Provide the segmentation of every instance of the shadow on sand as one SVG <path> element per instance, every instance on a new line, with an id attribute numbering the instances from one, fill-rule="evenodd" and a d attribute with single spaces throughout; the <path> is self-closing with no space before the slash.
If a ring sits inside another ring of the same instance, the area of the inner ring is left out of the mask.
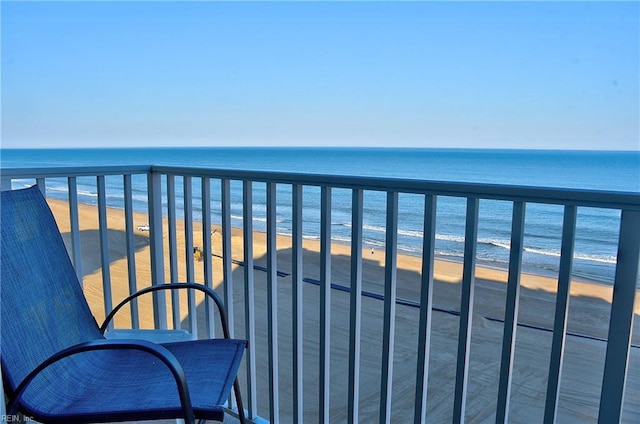
<path id="1" fill-rule="evenodd" d="M 611 304 L 601 299 L 584 296 L 571 298 L 558 415 L 559 422 L 596 421 L 599 401 Z M 542 421 L 551 347 L 555 297 L 552 293 L 522 287 L 520 292 L 519 315 L 511 397 L 510 416 L 515 421 Z M 506 286 L 503 282 L 476 279 L 466 412 L 467 422 L 482 422 L 495 420 L 506 295 Z M 428 396 L 428 422 L 452 422 L 461 290 L 460 280 L 453 282 L 434 281 Z M 418 332 L 421 273 L 398 268 L 397 273 L 394 350 L 392 422 L 412 422 L 417 368 Z M 359 406 L 361 422 L 378 421 L 381 388 L 384 270 L 379 261 L 363 257 L 363 289 L 361 321 Z M 330 422 L 347 422 L 350 309 L 350 256 L 333 254 L 330 299 Z M 304 422 L 313 423 L 318 421 L 320 310 L 319 253 L 305 250 L 303 254 L 303 344 Z M 291 249 L 278 250 L 277 302 L 278 370 L 281 422 L 291 422 L 293 408 L 293 305 L 292 300 Z M 255 346 L 257 376 L 256 387 L 259 416 L 269 418 L 269 361 L 266 257 L 255 258 L 254 270 Z M 637 330 L 631 355 L 624 416 L 632 422 L 640 415 L 640 351 Z M 235 260 L 237 266 L 233 273 L 233 319 L 236 338 L 245 338 L 244 264 Z M 204 329 L 204 305 L 198 305 L 199 330 Z M 220 258 L 214 257 L 214 276 L 222 274 Z M 246 391 L 246 371 L 240 370 L 241 385 Z"/>
<path id="2" fill-rule="evenodd" d="M 126 232 L 121 230 L 107 229 L 107 238 L 109 249 L 109 260 L 111 264 L 127 257 L 126 244 Z M 89 229 L 79 231 L 80 239 L 80 247 L 83 252 L 100 252 L 101 248 L 100 232 L 96 229 Z M 82 254 L 82 260 L 81 269 L 83 277 L 102 270 L 101 255 L 91 254 Z M 133 234 L 133 247 L 136 252 L 148 247 L 149 243 L 149 239 L 147 235 Z M 67 232 L 62 234 L 62 237 L 70 257 L 72 244 L 71 237 L 71 233 Z"/>

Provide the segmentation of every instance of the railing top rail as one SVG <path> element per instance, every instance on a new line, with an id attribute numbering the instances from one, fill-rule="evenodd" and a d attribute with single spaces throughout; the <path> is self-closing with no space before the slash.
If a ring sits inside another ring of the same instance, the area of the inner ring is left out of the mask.
<path id="1" fill-rule="evenodd" d="M 66 177 L 97 176 L 135 174 L 146 174 L 151 172 L 152 166 L 148 165 L 116 165 L 114 166 L 89 166 L 67 167 L 40 167 L 0 168 L 0 176 L 3 178 L 43 178 Z"/>
<path id="2" fill-rule="evenodd" d="M 617 209 L 640 210 L 640 193 L 525 186 L 437 181 L 389 178 L 280 172 L 270 171 L 252 171 L 228 169 L 143 165 L 122 165 L 94 167 L 89 166 L 71 167 L 28 168 L 1 168 L 0 173 L 1 178 L 46 178 L 57 177 L 137 174 L 156 173 L 197 177 L 204 177 L 261 182 L 268 182 L 314 186 L 327 186 L 350 189 L 354 188 L 377 191 L 395 191 L 403 193 L 431 194 L 458 197 L 473 197 L 485 199 L 594 207 Z"/>
<path id="3" fill-rule="evenodd" d="M 432 194 L 457 197 L 474 197 L 485 199 L 582 206 L 619 209 L 640 210 L 640 193 L 543 187 L 437 181 L 389 178 L 297 173 L 266 171 L 250 171 L 226 169 L 152 166 L 152 172 L 176 175 L 186 175 L 198 177 L 224 178 L 234 180 L 248 180 L 258 182 L 269 182 L 315 186 L 329 186 L 337 188 L 359 188 L 364 190 L 385 191 L 395 191 L 403 193 Z"/>

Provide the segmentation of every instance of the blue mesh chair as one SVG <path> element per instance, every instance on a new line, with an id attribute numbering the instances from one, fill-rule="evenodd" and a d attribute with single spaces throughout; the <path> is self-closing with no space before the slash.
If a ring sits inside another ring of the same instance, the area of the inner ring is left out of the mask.
<path id="1" fill-rule="evenodd" d="M 221 302 L 215 292 L 201 285 L 189 284 L 153 286 L 144 292 L 172 288 L 189 288 L 203 291 L 214 299 L 220 311 L 225 338 L 161 344 L 140 340 L 106 340 L 91 313 L 69 258 L 53 216 L 38 188 L 2 192 L 0 199 L 0 301 L 0 359 L 5 392 L 8 396 L 7 415 L 20 412 L 41 422 L 107 422 L 183 418 L 190 424 L 197 419 L 223 421 L 224 405 L 234 386 L 240 419 L 244 423 L 243 409 L 236 377 L 247 341 L 230 339 Z"/>

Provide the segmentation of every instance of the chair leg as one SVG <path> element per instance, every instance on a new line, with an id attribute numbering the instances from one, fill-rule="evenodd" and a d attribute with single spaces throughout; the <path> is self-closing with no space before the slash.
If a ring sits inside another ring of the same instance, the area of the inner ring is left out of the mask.
<path id="1" fill-rule="evenodd" d="M 245 420 L 244 409 L 242 401 L 240 388 L 239 383 L 237 377 L 234 382 L 234 391 L 236 399 L 236 405 L 238 410 L 238 414 L 239 420 L 241 424 L 245 424 L 246 422 Z"/>

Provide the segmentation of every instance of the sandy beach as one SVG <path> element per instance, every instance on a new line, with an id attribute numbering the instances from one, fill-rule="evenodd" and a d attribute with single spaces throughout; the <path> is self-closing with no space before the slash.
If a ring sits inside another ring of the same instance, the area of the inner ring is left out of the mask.
<path id="1" fill-rule="evenodd" d="M 572 282 L 567 337 L 557 422 L 596 422 L 612 294 L 612 288 L 600 283 Z M 521 280 L 520 303 L 509 422 L 519 423 L 541 422 L 543 417 L 555 303 L 556 279 L 524 273 Z M 467 423 L 494 422 L 495 415 L 506 292 L 506 271 L 477 267 L 467 405 Z M 460 263 L 437 260 L 435 270 L 434 305 L 428 396 L 428 422 L 450 423 L 452 414 L 460 302 L 462 267 Z M 397 297 L 410 302 L 396 305 L 396 322 L 392 414 L 392 423 L 412 422 L 416 373 L 419 309 L 410 303 L 420 301 L 421 258 L 398 254 Z M 360 422 L 377 421 L 380 389 L 383 301 L 366 295 L 362 300 L 360 400 Z M 278 322 L 280 406 L 280 422 L 290 422 L 292 410 L 292 338 L 291 267 L 291 237 L 277 236 L 278 270 L 284 273 L 278 280 Z M 268 418 L 268 409 L 266 273 L 259 270 L 248 270 L 236 262 L 233 266 L 235 337 L 243 338 L 244 331 L 244 272 L 253 272 L 255 280 L 257 383 L 259 415 Z M 349 312 L 349 292 L 331 290 L 331 422 L 345 422 L 347 411 Z M 318 401 L 319 287 L 311 282 L 303 285 L 304 343 L 304 399 L 305 423 L 317 422 Z M 83 288 L 98 323 L 105 317 L 104 306 L 97 207 L 79 204 L 82 259 Z M 108 209 L 111 288 L 114 304 L 128 295 L 124 214 L 122 210 Z M 624 422 L 640 422 L 640 296 L 636 293 L 636 311 L 624 410 Z M 363 251 L 363 290 L 383 294 L 384 250 Z M 136 276 L 138 289 L 150 285 L 150 261 L 148 232 L 135 231 Z M 332 244 L 332 282 L 348 288 L 350 278 L 350 246 Z M 303 274 L 309 280 L 320 279 L 319 242 L 305 239 Z M 71 241 L 67 202 L 48 199 L 66 241 Z M 221 236 L 219 230 L 212 235 L 214 285 L 222 290 Z M 185 281 L 184 222 L 177 222 L 178 280 Z M 256 265 L 266 266 L 265 234 L 256 232 L 254 236 L 254 259 Z M 141 328 L 152 328 L 151 297 L 140 300 Z M 242 231 L 234 228 L 232 240 L 233 259 L 243 261 Z M 202 224 L 194 221 L 194 245 L 202 247 Z M 126 308 L 116 319 L 116 327 L 127 327 L 131 321 Z M 202 262 L 196 262 L 195 282 L 204 281 Z M 180 296 L 182 322 L 186 325 L 186 294 Z M 134 214 L 134 226 L 148 223 L 145 214 Z M 204 323 L 204 311 L 198 298 L 199 321 Z M 170 277 L 169 261 L 165 258 L 166 278 Z M 244 367 L 241 371 L 241 384 L 245 378 Z M 165 246 L 169 240 L 165 224 Z"/>

